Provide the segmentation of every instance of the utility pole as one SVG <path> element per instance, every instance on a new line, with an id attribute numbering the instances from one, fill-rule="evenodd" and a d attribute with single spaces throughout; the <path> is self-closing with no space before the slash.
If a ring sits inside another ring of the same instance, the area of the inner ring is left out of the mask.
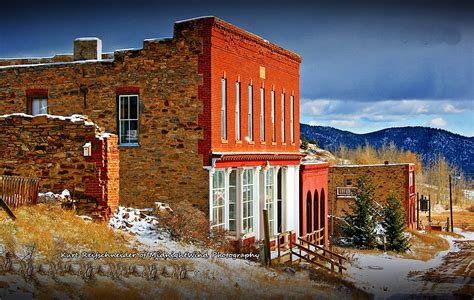
<path id="1" fill-rule="evenodd" d="M 431 226 L 431 198 L 429 193 L 428 199 L 429 213 L 428 218 L 430 226 Z"/>
<path id="2" fill-rule="evenodd" d="M 419 194 L 417 191 L 417 230 L 420 230 L 419 217 L 419 213 L 420 207 L 419 209 L 420 202 L 419 198 Z"/>
<path id="3" fill-rule="evenodd" d="M 264 231 L 265 257 L 264 255 L 265 260 L 265 264 L 271 266 L 271 260 L 270 245 L 270 241 L 269 224 L 268 211 L 267 209 L 263 209 L 263 215 Z"/>
<path id="4" fill-rule="evenodd" d="M 452 178 L 450 174 L 449 176 L 449 189 L 450 205 L 450 212 L 451 232 L 453 232 L 453 217 L 452 200 Z"/>

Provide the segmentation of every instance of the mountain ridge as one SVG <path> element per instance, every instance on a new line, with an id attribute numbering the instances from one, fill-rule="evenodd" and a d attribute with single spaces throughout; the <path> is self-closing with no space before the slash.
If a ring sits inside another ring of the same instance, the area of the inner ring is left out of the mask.
<path id="1" fill-rule="evenodd" d="M 363 146 L 367 143 L 372 146 L 378 149 L 383 145 L 393 142 L 399 149 L 412 151 L 418 153 L 425 164 L 433 162 L 438 155 L 442 155 L 447 161 L 458 166 L 465 173 L 474 173 L 474 137 L 468 137 L 442 129 L 419 126 L 395 127 L 387 128 L 368 133 L 358 134 L 348 131 L 326 126 L 314 126 L 301 123 L 300 128 L 301 136 L 309 140 L 315 140 L 321 148 L 333 151 L 337 149 L 343 144 L 347 147 L 353 149 L 359 146 Z"/>

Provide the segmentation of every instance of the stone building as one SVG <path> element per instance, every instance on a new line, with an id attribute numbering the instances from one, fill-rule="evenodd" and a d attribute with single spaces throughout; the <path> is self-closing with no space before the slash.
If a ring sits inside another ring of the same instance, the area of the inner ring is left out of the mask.
<path id="1" fill-rule="evenodd" d="M 102 42 L 97 38 L 82 38 L 74 40 L 74 53 L 46 58 L 0 59 L 0 114 L 14 113 L 68 115 L 77 114 L 85 115 L 107 131 L 117 134 L 120 151 L 120 201 L 122 205 L 151 207 L 155 201 L 174 203 L 186 201 L 207 212 L 214 227 L 233 231 L 237 237 L 248 240 L 263 238 L 262 209 L 267 208 L 270 213 L 271 235 L 293 229 L 299 235 L 300 198 L 299 105 L 299 78 L 300 56 L 244 30 L 214 17 L 203 17 L 174 23 L 173 38 L 145 40 L 141 49 L 119 50 L 109 53 L 102 53 Z M 308 183 L 307 188 L 312 190 L 321 189 Z"/>
<path id="2" fill-rule="evenodd" d="M 416 221 L 416 204 L 415 181 L 415 165 L 411 163 L 405 163 L 389 164 L 388 162 L 384 164 L 360 165 L 337 165 L 329 167 L 329 175 L 328 179 L 329 215 L 334 216 L 332 219 L 335 230 L 337 222 L 335 219 L 344 217 L 344 211 L 350 211 L 348 205 L 355 197 L 355 192 L 357 188 L 357 178 L 362 175 L 367 175 L 374 186 L 375 190 L 375 199 L 380 205 L 384 202 L 390 194 L 395 195 L 402 202 L 406 212 L 406 222 L 408 227 L 414 228 Z"/>

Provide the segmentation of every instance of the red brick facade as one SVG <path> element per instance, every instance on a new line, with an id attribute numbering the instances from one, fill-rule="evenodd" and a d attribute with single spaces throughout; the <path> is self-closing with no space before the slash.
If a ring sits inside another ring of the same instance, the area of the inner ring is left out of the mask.
<path id="1" fill-rule="evenodd" d="M 300 196 L 299 200 L 300 214 L 299 226 L 301 235 L 315 231 L 323 228 L 324 242 L 324 246 L 328 246 L 328 195 L 328 183 L 329 163 L 303 163 L 300 168 Z"/>

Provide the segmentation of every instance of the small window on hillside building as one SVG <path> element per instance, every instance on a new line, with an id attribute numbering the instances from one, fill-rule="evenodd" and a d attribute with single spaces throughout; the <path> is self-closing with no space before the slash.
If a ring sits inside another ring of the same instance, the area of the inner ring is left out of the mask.
<path id="1" fill-rule="evenodd" d="M 119 136 L 121 145 L 138 145 L 139 116 L 139 99 L 138 95 L 120 95 L 118 101 L 119 115 Z"/>
<path id="2" fill-rule="evenodd" d="M 35 96 L 31 97 L 29 113 L 34 116 L 36 115 L 43 114 L 47 114 L 48 112 L 48 101 L 46 96 L 40 95 L 42 96 Z"/>
<path id="3" fill-rule="evenodd" d="M 346 181 L 346 186 L 352 186 L 353 185 L 352 178 L 348 178 L 344 181 Z"/>

